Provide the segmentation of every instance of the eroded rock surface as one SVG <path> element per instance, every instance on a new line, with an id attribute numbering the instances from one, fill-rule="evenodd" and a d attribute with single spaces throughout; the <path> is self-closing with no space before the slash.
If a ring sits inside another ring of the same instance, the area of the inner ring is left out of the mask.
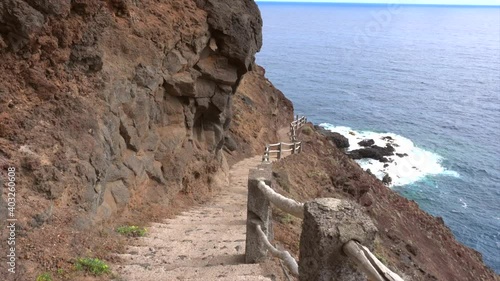
<path id="1" fill-rule="evenodd" d="M 255 68 L 254 56 L 262 44 L 262 21 L 256 3 L 250 0 L 225 1 L 219 0 L 200 1 L 188 0 L 135 1 L 61 0 L 7 0 L 0 3 L 0 159 L 2 167 L 10 165 L 18 167 L 23 175 L 23 189 L 19 195 L 35 197 L 19 209 L 19 217 L 33 217 L 51 203 L 55 202 L 54 213 L 70 227 L 80 230 L 137 212 L 154 204 L 165 206 L 172 202 L 179 193 L 195 198 L 202 198 L 215 191 L 217 182 L 225 179 L 228 167 L 223 150 L 236 151 L 239 146 L 228 132 L 232 117 L 233 96 L 244 74 Z"/>

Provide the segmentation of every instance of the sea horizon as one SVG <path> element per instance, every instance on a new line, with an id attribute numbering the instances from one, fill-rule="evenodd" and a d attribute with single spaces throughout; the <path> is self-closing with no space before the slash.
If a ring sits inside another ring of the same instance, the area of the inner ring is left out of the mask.
<path id="1" fill-rule="evenodd" d="M 429 3 L 398 3 L 397 1 L 393 2 L 378 3 L 362 2 L 337 2 L 315 1 L 287 1 L 265 0 L 254 0 L 258 4 L 282 4 L 317 5 L 326 5 L 349 6 L 382 6 L 393 5 L 404 6 L 429 7 L 465 7 L 470 8 L 474 7 L 489 8 L 500 8 L 500 3 L 496 4 L 459 4 L 451 4 Z"/>

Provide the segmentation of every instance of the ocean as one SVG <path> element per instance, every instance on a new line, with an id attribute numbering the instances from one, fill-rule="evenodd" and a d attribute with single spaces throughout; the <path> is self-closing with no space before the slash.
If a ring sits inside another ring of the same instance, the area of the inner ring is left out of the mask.
<path id="1" fill-rule="evenodd" d="M 360 160 L 360 165 L 380 177 L 387 173 L 394 179 L 391 187 L 407 198 L 415 200 L 421 208 L 433 215 L 442 217 L 459 241 L 479 251 L 488 266 L 500 274 L 500 7 L 368 5 L 281 3 L 258 2 L 264 22 L 264 45 L 257 57 L 257 63 L 265 67 L 267 77 L 294 102 L 296 114 L 306 115 L 310 121 L 349 137 L 354 149 L 359 140 L 369 138 L 384 146 L 383 136 L 391 136 L 397 152 L 408 156 L 393 156 L 388 167 L 375 160 Z"/>

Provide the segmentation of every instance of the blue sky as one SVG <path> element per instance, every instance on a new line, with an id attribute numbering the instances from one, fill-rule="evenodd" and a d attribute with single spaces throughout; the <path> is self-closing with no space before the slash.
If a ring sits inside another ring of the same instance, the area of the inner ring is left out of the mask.
<path id="1" fill-rule="evenodd" d="M 457 5 L 491 5 L 500 6 L 500 0 L 257 0 L 257 2 L 329 2 L 336 3 L 334 2 L 347 3 L 383 3 L 406 4 L 434 4 Z"/>

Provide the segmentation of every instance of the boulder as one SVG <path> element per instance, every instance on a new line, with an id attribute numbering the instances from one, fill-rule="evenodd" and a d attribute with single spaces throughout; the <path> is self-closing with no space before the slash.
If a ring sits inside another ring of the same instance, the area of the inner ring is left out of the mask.
<path id="1" fill-rule="evenodd" d="M 238 146 L 238 145 L 234 139 L 230 136 L 225 136 L 224 141 L 224 145 L 227 150 L 232 152 L 233 151 L 237 150 Z"/>
<path id="2" fill-rule="evenodd" d="M 349 152 L 348 156 L 353 159 L 358 159 L 369 158 L 377 160 L 384 163 L 390 161 L 384 156 L 390 156 L 394 155 L 394 148 L 390 145 L 389 144 L 385 147 L 381 147 L 374 145 L 370 147 L 354 150 Z"/>
<path id="3" fill-rule="evenodd" d="M 385 136 L 381 138 L 383 139 L 381 140 L 390 141 L 391 142 L 395 140 L 390 136 Z"/>
<path id="4" fill-rule="evenodd" d="M 173 74 L 178 72 L 188 63 L 187 61 L 182 55 L 179 51 L 174 49 L 167 54 L 164 60 L 164 63 L 165 67 L 168 71 L 169 72 Z"/>
<path id="5" fill-rule="evenodd" d="M 340 134 L 335 132 L 332 132 L 327 138 L 331 141 L 339 148 L 348 148 L 349 146 L 349 141 L 347 138 Z"/>
<path id="6" fill-rule="evenodd" d="M 26 2 L 30 4 L 31 6 L 44 13 L 50 15 L 55 15 L 64 17 L 68 15 L 70 13 L 71 5 L 71 0 L 27 0 Z"/>
<path id="7" fill-rule="evenodd" d="M 181 72 L 174 75 L 167 81 L 166 79 L 164 86 L 166 90 L 170 95 L 177 96 L 185 96 L 192 97 L 196 96 L 196 92 L 194 83 L 197 75 L 193 75 L 193 72 L 184 71 L 186 72 Z"/>
<path id="8" fill-rule="evenodd" d="M 382 181 L 385 185 L 390 185 L 392 183 L 392 179 L 389 175 L 389 174 L 386 173 L 383 178 Z"/>
<path id="9" fill-rule="evenodd" d="M 211 56 L 200 60 L 196 65 L 203 74 L 209 76 L 213 80 L 219 83 L 228 85 L 232 85 L 237 82 L 238 77 L 237 72 L 237 68 L 229 63 L 229 61 L 226 57 L 218 56 Z"/>
<path id="10" fill-rule="evenodd" d="M 323 135 L 330 141 L 334 144 L 336 145 L 336 147 L 341 149 L 344 148 L 348 148 L 349 146 L 349 140 L 341 134 L 327 130 L 319 126 L 314 126 L 317 131 Z"/>
<path id="11" fill-rule="evenodd" d="M 9 41 L 9 45 L 13 51 L 17 51 L 23 47 L 29 40 L 31 38 L 41 31 L 45 22 L 44 15 L 25 2 L 18 0 L 5 0 L 0 2 L 0 24 L 2 33 L 7 35 L 6 37 Z"/>
<path id="12" fill-rule="evenodd" d="M 372 139 L 367 139 L 363 140 L 359 142 L 358 141 L 358 145 L 359 145 L 363 147 L 367 147 L 371 146 L 375 144 L 375 141 Z"/>
<path id="13" fill-rule="evenodd" d="M 223 0 L 196 0 L 198 7 L 207 11 L 208 23 L 214 35 L 218 49 L 225 56 L 234 60 L 238 64 L 239 68 L 243 68 L 246 72 L 254 61 L 254 54 L 259 51 L 262 45 L 262 19 L 257 4 L 252 0 L 233 1 L 229 4 Z"/>

